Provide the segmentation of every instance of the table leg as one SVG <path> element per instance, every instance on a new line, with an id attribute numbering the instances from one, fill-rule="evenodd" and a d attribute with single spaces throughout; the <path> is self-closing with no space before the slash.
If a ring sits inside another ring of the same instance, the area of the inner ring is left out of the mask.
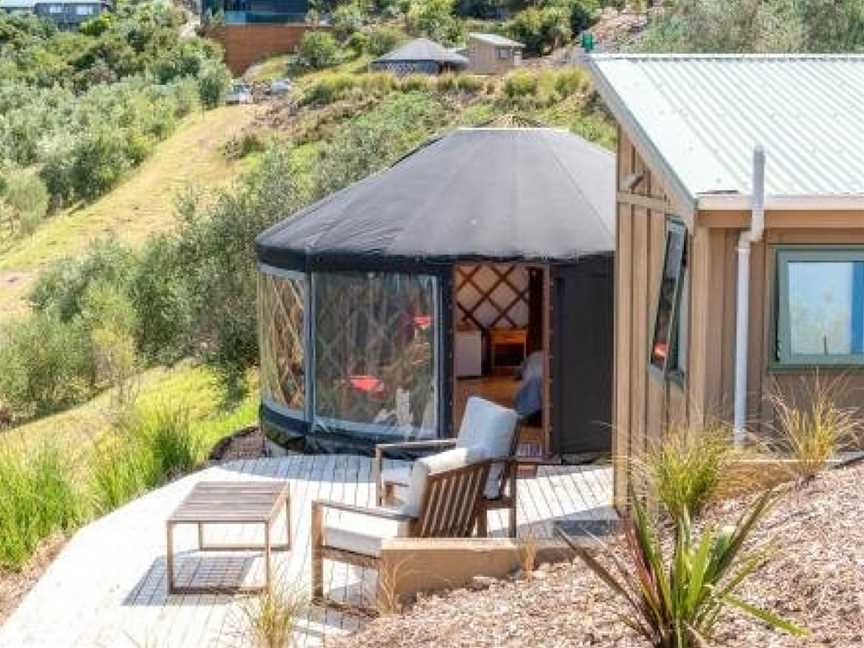
<path id="1" fill-rule="evenodd" d="M 204 537 L 203 526 L 202 522 L 197 524 L 198 547 L 199 551 L 203 550 L 204 544 Z"/>
<path id="2" fill-rule="evenodd" d="M 266 587 L 268 593 L 272 592 L 271 553 L 271 522 L 269 521 L 264 524 L 265 545 L 264 550 L 265 556 Z"/>
<path id="3" fill-rule="evenodd" d="M 286 539 L 285 546 L 286 550 L 291 550 L 292 543 L 291 524 L 291 515 L 290 496 L 286 500 L 285 508 L 286 526 Z"/>
<path id="4" fill-rule="evenodd" d="M 166 538 L 167 542 L 166 561 L 167 583 L 168 594 L 174 594 L 175 590 L 174 564 L 173 547 L 173 524 L 169 521 L 166 525 Z"/>

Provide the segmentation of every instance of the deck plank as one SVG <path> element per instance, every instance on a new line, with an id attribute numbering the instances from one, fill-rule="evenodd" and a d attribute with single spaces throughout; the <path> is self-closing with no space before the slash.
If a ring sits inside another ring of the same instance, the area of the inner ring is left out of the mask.
<path id="1" fill-rule="evenodd" d="M 165 520 L 198 482 L 281 479 L 289 481 L 291 504 L 292 551 L 274 553 L 276 582 L 308 593 L 310 582 L 309 510 L 313 499 L 333 499 L 358 505 L 373 505 L 372 461 L 367 457 L 324 455 L 292 455 L 276 458 L 230 462 L 197 472 L 152 492 L 79 530 L 0 631 L 0 645 L 54 648 L 152 645 L 170 648 L 188 646 L 236 646 L 243 627 L 241 608 L 243 598 L 223 595 L 166 596 Z M 604 467 L 561 467 L 541 467 L 536 478 L 519 479 L 518 505 L 520 532 L 550 531 L 553 517 L 611 517 L 611 469 Z M 221 579 L 225 583 L 236 577 L 207 555 L 196 551 L 195 526 L 183 525 L 176 535 L 181 578 Z M 324 635 L 334 636 L 357 630 L 364 621 L 332 611 L 324 615 L 312 608 L 297 626 L 297 646 L 320 646 Z M 353 597 L 359 590 L 373 591 L 375 572 L 324 563 L 328 588 Z M 260 528 L 216 525 L 207 537 L 209 542 L 254 541 L 260 537 Z M 263 561 L 255 551 L 236 554 L 247 562 L 246 582 L 263 577 Z M 506 535 L 506 514 L 496 511 L 489 517 L 489 532 L 496 536 Z M 275 529 L 285 529 L 281 515 Z M 389 459 L 385 465 L 399 465 Z"/>

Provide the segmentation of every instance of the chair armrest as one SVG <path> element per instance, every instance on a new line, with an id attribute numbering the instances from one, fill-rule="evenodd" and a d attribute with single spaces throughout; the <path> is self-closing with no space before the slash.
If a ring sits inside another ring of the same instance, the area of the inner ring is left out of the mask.
<path id="1" fill-rule="evenodd" d="M 312 503 L 313 512 L 317 509 L 325 508 L 363 515 L 367 515 L 395 521 L 399 522 L 404 521 L 410 521 L 416 518 L 409 515 L 386 509 L 378 508 L 371 508 L 327 500 L 314 500 Z"/>
<path id="2" fill-rule="evenodd" d="M 381 450 L 383 455 L 384 451 L 400 449 L 441 448 L 455 445 L 457 441 L 454 437 L 450 439 L 438 439 L 404 442 L 377 444 L 375 447 L 376 451 Z"/>

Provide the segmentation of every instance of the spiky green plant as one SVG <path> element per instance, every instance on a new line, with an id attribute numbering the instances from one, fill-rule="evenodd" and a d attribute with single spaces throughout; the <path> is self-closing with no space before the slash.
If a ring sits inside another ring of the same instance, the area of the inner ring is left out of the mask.
<path id="1" fill-rule="evenodd" d="M 776 389 L 767 397 L 775 411 L 777 437 L 776 448 L 780 453 L 793 459 L 792 468 L 802 480 L 809 480 L 816 476 L 841 448 L 861 445 L 861 426 L 857 409 L 840 405 L 845 389 L 844 378 L 827 379 L 817 374 L 802 379 L 801 397 L 797 399 Z"/>
<path id="2" fill-rule="evenodd" d="M 674 520 L 686 514 L 692 518 L 699 515 L 715 495 L 722 481 L 727 478 L 729 468 L 735 457 L 735 450 L 731 442 L 732 432 L 725 424 L 708 423 L 703 425 L 673 428 L 666 434 L 661 442 L 652 447 L 641 461 L 636 462 L 636 471 L 643 473 L 652 496 L 656 498 Z"/>
<path id="3" fill-rule="evenodd" d="M 643 505 L 633 496 L 633 517 L 624 522 L 626 562 L 607 550 L 609 568 L 587 550 L 567 541 L 597 576 L 627 603 L 628 610 L 620 615 L 621 620 L 656 648 L 700 648 L 709 644 L 717 622 L 733 608 L 773 627 L 796 636 L 807 633 L 802 628 L 738 597 L 737 590 L 767 559 L 767 550 L 746 551 L 745 544 L 750 533 L 777 498 L 772 491 L 766 491 L 741 517 L 735 527 L 703 530 L 699 539 L 695 538 L 687 511 L 676 521 L 677 529 L 671 556 L 666 560 L 662 544 Z"/>

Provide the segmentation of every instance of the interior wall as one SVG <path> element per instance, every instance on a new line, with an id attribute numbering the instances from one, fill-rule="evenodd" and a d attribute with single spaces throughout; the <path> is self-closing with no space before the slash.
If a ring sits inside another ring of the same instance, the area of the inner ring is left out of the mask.
<path id="1" fill-rule="evenodd" d="M 465 324 L 484 330 L 495 328 L 526 328 L 530 322 L 529 285 L 529 271 L 526 266 L 515 264 L 476 264 L 474 265 L 459 265 L 456 269 L 456 325 Z"/>

